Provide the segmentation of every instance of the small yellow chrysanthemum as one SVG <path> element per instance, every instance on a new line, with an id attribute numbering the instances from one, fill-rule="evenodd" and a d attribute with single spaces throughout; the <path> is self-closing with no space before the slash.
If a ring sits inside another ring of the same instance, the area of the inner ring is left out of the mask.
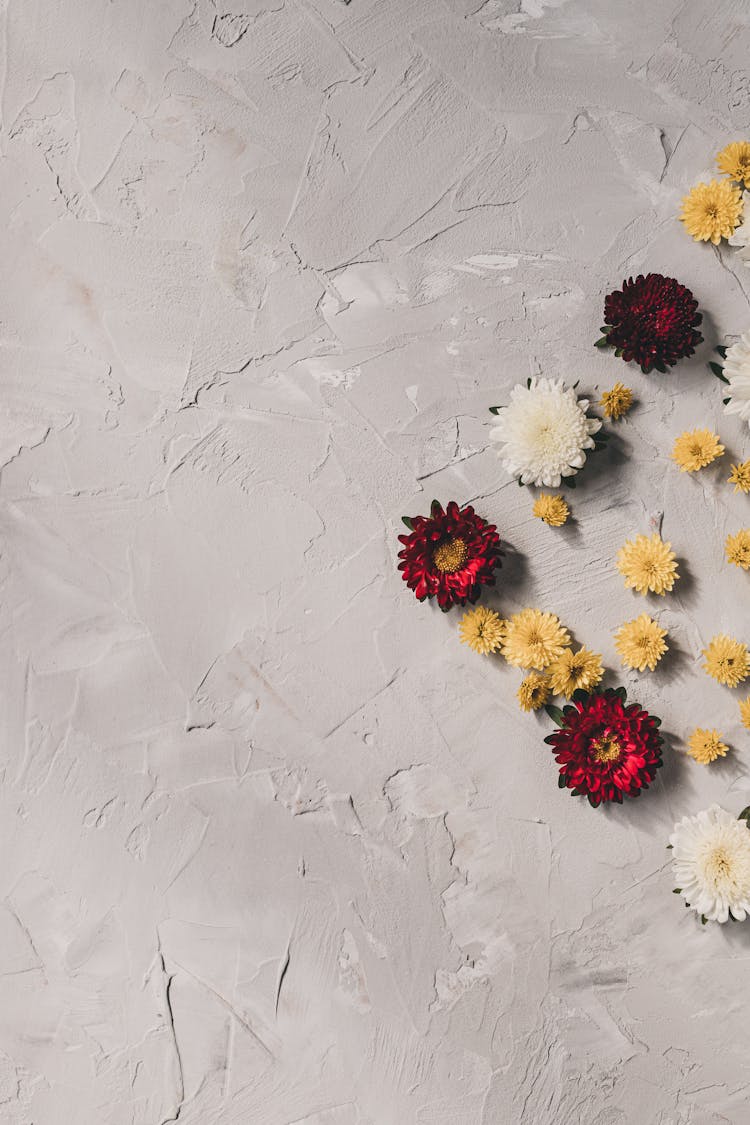
<path id="1" fill-rule="evenodd" d="M 750 182 L 750 142 L 741 141 L 731 143 L 718 153 L 716 160 L 719 171 L 729 176 L 735 182 Z"/>
<path id="2" fill-rule="evenodd" d="M 628 412 L 633 402 L 633 391 L 620 382 L 616 382 L 612 389 L 603 393 L 600 403 L 606 417 L 614 421 L 618 420 Z"/>
<path id="3" fill-rule="evenodd" d="M 699 183 L 683 198 L 680 218 L 689 234 L 697 241 L 711 241 L 715 246 L 724 238 L 729 238 L 741 219 L 743 208 L 742 192 L 736 185 L 726 181 L 712 180 L 708 183 Z"/>
<path id="4" fill-rule="evenodd" d="M 750 460 L 731 466 L 731 472 L 727 482 L 733 484 L 735 492 L 750 493 Z"/>
<path id="5" fill-rule="evenodd" d="M 510 664 L 524 668 L 545 669 L 562 654 L 571 642 L 568 632 L 561 624 L 557 615 L 527 608 L 512 616 L 507 623 L 502 649 L 502 654 Z"/>
<path id="6" fill-rule="evenodd" d="M 622 625 L 615 634 L 615 648 L 620 655 L 625 667 L 643 672 L 647 669 L 653 671 L 661 658 L 668 649 L 664 639 L 667 635 L 667 631 L 661 628 L 649 615 L 644 613 L 637 618 Z"/>
<path id="7" fill-rule="evenodd" d="M 641 594 L 651 592 L 660 595 L 672 590 L 674 583 L 679 577 L 675 555 L 671 548 L 671 544 L 663 541 L 657 533 L 649 537 L 638 535 L 635 540 L 626 542 L 619 552 L 617 558 L 617 568 L 625 578 L 625 585 Z"/>
<path id="8" fill-rule="evenodd" d="M 468 645 L 473 651 L 483 655 L 495 652 L 500 648 L 504 640 L 506 623 L 495 611 L 486 607 L 478 607 L 465 613 L 461 620 L 459 627 L 459 633 L 461 642 Z"/>
<path id="9" fill-rule="evenodd" d="M 705 658 L 704 669 L 719 683 L 734 688 L 744 681 L 750 673 L 750 654 L 746 645 L 724 634 L 720 634 L 714 637 L 702 654 Z"/>
<path id="10" fill-rule="evenodd" d="M 697 727 L 688 738 L 688 754 L 699 764 L 707 765 L 718 758 L 726 755 L 729 747 L 721 741 L 722 736 L 715 730 L 709 730 Z"/>
<path id="11" fill-rule="evenodd" d="M 743 725 L 746 729 L 750 730 L 750 696 L 739 703 L 740 718 Z"/>
<path id="12" fill-rule="evenodd" d="M 601 656 L 583 647 L 575 653 L 570 649 L 563 652 L 561 656 L 551 664 L 548 671 L 553 695 L 564 695 L 569 699 L 578 688 L 589 692 L 601 681 L 604 673 Z"/>
<path id="13" fill-rule="evenodd" d="M 568 505 L 562 496 L 542 493 L 535 502 L 532 510 L 533 515 L 552 527 L 559 527 L 565 524 L 569 517 L 570 511 Z"/>
<path id="14" fill-rule="evenodd" d="M 531 672 L 522 682 L 518 690 L 517 696 L 521 709 L 528 712 L 538 710 L 550 699 L 550 683 L 546 676 L 538 672 Z"/>
<path id="15" fill-rule="evenodd" d="M 746 529 L 742 529 L 734 535 L 728 535 L 725 542 L 726 557 L 728 562 L 745 570 L 750 569 L 750 530 Z"/>
<path id="16" fill-rule="evenodd" d="M 720 441 L 719 436 L 706 429 L 698 429 L 682 433 L 675 441 L 672 454 L 672 458 L 683 472 L 695 472 L 710 464 L 726 451 Z"/>

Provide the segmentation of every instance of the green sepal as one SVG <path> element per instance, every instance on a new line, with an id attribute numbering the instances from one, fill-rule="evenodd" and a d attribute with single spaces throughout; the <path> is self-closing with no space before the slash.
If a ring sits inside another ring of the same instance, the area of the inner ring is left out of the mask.
<path id="1" fill-rule="evenodd" d="M 620 697 L 623 702 L 627 699 L 627 692 L 625 686 L 619 686 L 614 689 L 616 695 Z"/>
<path id="2" fill-rule="evenodd" d="M 670 844 L 669 844 L 667 845 L 666 846 L 667 850 L 672 850 L 673 848 L 674 847 Z"/>
<path id="3" fill-rule="evenodd" d="M 500 407 L 494 406 L 489 408 L 489 412 L 493 414 L 493 415 L 497 415 L 502 408 Z"/>
<path id="4" fill-rule="evenodd" d="M 520 487 L 525 487 L 524 482 L 519 478 L 517 482 Z"/>
<path id="5" fill-rule="evenodd" d="M 407 516 L 402 516 L 401 519 L 404 524 L 410 531 L 414 531 L 414 526 L 412 518 Z"/>
<path id="6" fill-rule="evenodd" d="M 662 374 L 666 374 L 667 370 L 667 366 L 663 362 L 659 361 L 654 364 L 655 369 Z"/>
<path id="7" fill-rule="evenodd" d="M 725 360 L 728 349 L 725 345 L 718 345 L 715 349 L 717 353 L 721 356 Z"/>
<path id="8" fill-rule="evenodd" d="M 706 924 L 708 920 L 705 915 L 701 915 L 701 924 L 704 925 Z"/>
<path id="9" fill-rule="evenodd" d="M 433 499 L 431 503 L 431 517 L 434 518 L 444 512 L 442 506 L 438 500 Z"/>
<path id="10" fill-rule="evenodd" d="M 727 398 L 722 400 L 723 404 L 726 405 L 730 403 L 732 401 L 731 398 Z"/>
<path id="11" fill-rule="evenodd" d="M 558 726 L 562 726 L 564 722 L 564 714 L 558 707 L 552 704 L 545 704 L 545 710 L 549 716 Z"/>
<path id="12" fill-rule="evenodd" d="M 530 389 L 532 380 L 531 377 L 528 377 L 526 382 L 527 388 L 528 389 Z"/>
<path id="13" fill-rule="evenodd" d="M 559 774 L 558 779 L 558 788 L 563 789 L 566 787 L 566 780 L 564 774 Z"/>
<path id="14" fill-rule="evenodd" d="M 675 888 L 672 893 L 677 895 L 681 894 L 682 889 L 680 888 Z"/>
<path id="15" fill-rule="evenodd" d="M 723 375 L 723 367 L 717 363 L 712 361 L 707 364 L 713 375 L 726 384 L 729 384 L 729 380 Z"/>
<path id="16" fill-rule="evenodd" d="M 585 703 L 588 701 L 590 693 L 583 689 L 576 689 L 573 694 L 571 698 L 574 703 Z"/>
<path id="17" fill-rule="evenodd" d="M 747 827 L 750 827 L 750 806 L 746 806 L 741 812 L 738 816 L 738 820 L 745 820 Z"/>
<path id="18" fill-rule="evenodd" d="M 599 348 L 603 348 L 611 346 L 609 343 L 607 336 L 602 336 L 594 342 L 594 347 Z"/>

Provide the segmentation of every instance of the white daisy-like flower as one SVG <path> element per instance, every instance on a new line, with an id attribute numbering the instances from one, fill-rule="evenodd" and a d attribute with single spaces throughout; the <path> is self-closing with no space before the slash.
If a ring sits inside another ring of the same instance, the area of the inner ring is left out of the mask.
<path id="1" fill-rule="evenodd" d="M 531 378 L 527 385 L 518 384 L 511 393 L 509 406 L 497 410 L 498 423 L 490 432 L 491 439 L 501 444 L 499 454 L 507 471 L 525 484 L 548 487 L 559 487 L 562 478 L 574 475 L 586 462 L 586 450 L 594 447 L 593 435 L 601 428 L 601 420 L 587 417 L 588 400 L 578 399 L 574 389 L 566 387 L 562 380 Z"/>
<path id="2" fill-rule="evenodd" d="M 729 384 L 726 393 L 729 400 L 725 405 L 725 413 L 737 415 L 750 426 L 750 332 L 745 332 L 737 342 L 727 349 L 723 367 L 723 373 Z"/>
<path id="3" fill-rule="evenodd" d="M 675 825 L 670 841 L 673 851 L 673 872 L 679 892 L 692 909 L 707 920 L 725 923 L 731 914 L 737 920 L 743 920 L 750 911 L 750 832 L 744 820 L 735 819 L 731 814 L 716 804 L 692 817 L 685 817 Z"/>

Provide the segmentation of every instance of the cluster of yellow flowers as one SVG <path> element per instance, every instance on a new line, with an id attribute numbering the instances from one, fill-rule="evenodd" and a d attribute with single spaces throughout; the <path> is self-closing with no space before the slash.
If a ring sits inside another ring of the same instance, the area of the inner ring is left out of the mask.
<path id="1" fill-rule="evenodd" d="M 725 450 L 718 435 L 706 429 L 698 429 L 691 431 L 686 431 L 677 438 L 673 446 L 672 458 L 683 472 L 693 473 L 702 469 L 722 456 Z M 741 529 L 736 534 L 727 536 L 725 543 L 725 554 L 728 562 L 746 570 L 750 569 L 750 529 Z M 750 493 L 750 460 L 732 466 L 727 482 L 734 485 L 734 492 Z"/>
<path id="2" fill-rule="evenodd" d="M 460 640 L 482 656 L 497 652 L 510 664 L 528 672 L 518 691 L 519 704 L 524 711 L 538 710 L 553 696 L 572 697 L 576 690 L 591 691 L 601 682 L 604 672 L 601 655 L 583 647 L 573 650 L 570 634 L 556 615 L 528 607 L 505 621 L 495 610 L 479 607 L 465 612 L 459 627 Z M 667 632 L 645 613 L 622 625 L 614 635 L 615 646 L 626 668 L 653 671 L 668 647 L 665 642 Z"/>
<path id="3" fill-rule="evenodd" d="M 705 241 L 717 245 L 721 240 L 730 238 L 743 217 L 744 189 L 750 185 L 750 142 L 743 141 L 730 143 L 716 157 L 718 169 L 728 178 L 723 180 L 713 179 L 706 183 L 700 182 L 683 198 L 680 218 L 689 234 L 697 241 Z"/>

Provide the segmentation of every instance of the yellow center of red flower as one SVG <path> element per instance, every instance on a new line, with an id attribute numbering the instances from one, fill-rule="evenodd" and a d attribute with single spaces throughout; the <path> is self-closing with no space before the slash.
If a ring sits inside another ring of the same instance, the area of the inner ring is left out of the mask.
<path id="1" fill-rule="evenodd" d="M 468 557 L 468 551 L 465 541 L 459 538 L 447 540 L 437 546 L 433 553 L 433 563 L 436 569 L 442 573 L 453 573 L 461 569 Z"/>
<path id="2" fill-rule="evenodd" d="M 618 741 L 614 737 L 610 736 L 601 738 L 592 744 L 594 760 L 601 763 L 614 761 L 619 758 L 622 749 Z"/>

